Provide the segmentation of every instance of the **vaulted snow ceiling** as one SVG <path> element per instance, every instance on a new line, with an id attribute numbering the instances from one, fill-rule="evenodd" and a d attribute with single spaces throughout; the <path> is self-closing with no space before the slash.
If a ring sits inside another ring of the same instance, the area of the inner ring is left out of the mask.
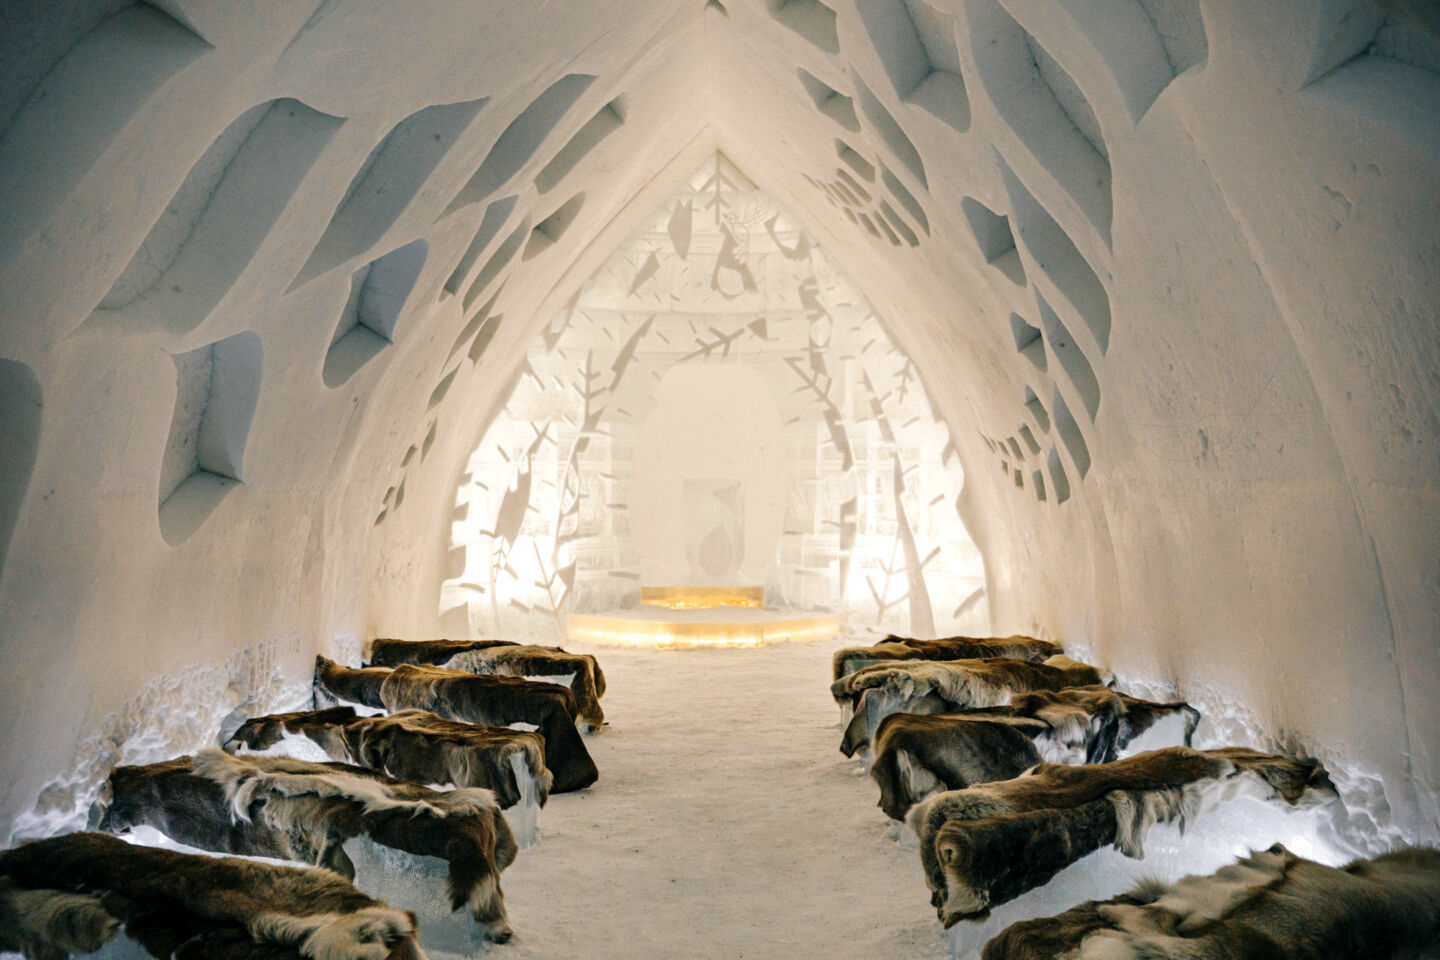
<path id="1" fill-rule="evenodd" d="M 850 274 L 915 363 L 955 440 L 967 479 L 959 509 L 986 559 L 993 632 L 1053 636 L 1124 674 L 1233 700 L 1277 740 L 1373 776 L 1406 834 L 1440 836 L 1440 455 L 1440 53 L 1427 5 L 1343 0 L 1249 3 L 1167 0 L 570 0 L 560 3 L 27 0 L 7 5 L 0 31 L 0 648 L 4 653 L 0 825 L 83 784 L 63 776 L 82 754 L 115 757 L 151 712 L 169 709 L 175 744 L 194 736 L 172 691 L 240 707 L 307 681 L 311 656 L 375 635 L 437 636 L 439 585 L 464 563 L 448 539 L 464 462 L 506 396 L 535 334 L 624 237 L 717 148 L 790 212 Z"/>

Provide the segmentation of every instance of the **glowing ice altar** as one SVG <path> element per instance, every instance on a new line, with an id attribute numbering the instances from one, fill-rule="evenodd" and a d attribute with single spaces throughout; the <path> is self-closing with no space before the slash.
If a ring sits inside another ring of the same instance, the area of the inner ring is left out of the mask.
<path id="1" fill-rule="evenodd" d="M 570 613 L 567 617 L 567 631 L 571 640 L 612 645 L 669 647 L 692 646 L 737 646 L 752 647 L 777 642 L 824 639 L 835 636 L 845 626 L 843 614 L 766 609 L 762 587 L 670 587 L 642 587 L 642 607 L 595 614 Z"/>

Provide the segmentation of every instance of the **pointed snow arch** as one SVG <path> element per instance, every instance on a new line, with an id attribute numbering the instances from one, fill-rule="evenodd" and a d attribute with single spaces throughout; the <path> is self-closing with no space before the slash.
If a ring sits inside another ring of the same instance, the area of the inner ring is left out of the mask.
<path id="1" fill-rule="evenodd" d="M 696 562 L 686 538 L 729 523 L 745 562 L 735 568 L 763 581 L 774 606 L 847 611 L 854 627 L 931 633 L 988 627 L 987 606 L 972 599 L 985 580 L 980 557 L 955 508 L 964 478 L 946 426 L 936 418 L 913 363 L 902 353 L 864 297 L 798 224 L 723 156 L 716 153 L 615 250 L 531 344 L 518 381 L 471 456 L 458 497 L 452 551 L 466 561 L 442 587 L 441 614 L 464 609 L 472 631 L 550 637 L 564 632 L 564 613 L 615 608 L 633 602 L 642 583 L 715 574 Z M 760 454 L 722 453 L 737 431 L 757 447 L 760 427 L 746 418 L 753 396 L 738 391 L 728 409 L 702 411 L 691 421 L 668 420 L 676 443 L 691 449 L 682 462 L 642 464 L 642 432 L 685 385 L 669 375 L 688 365 L 698 380 L 757 384 L 781 420 L 779 447 Z M 686 421 L 703 437 L 673 433 Z"/>

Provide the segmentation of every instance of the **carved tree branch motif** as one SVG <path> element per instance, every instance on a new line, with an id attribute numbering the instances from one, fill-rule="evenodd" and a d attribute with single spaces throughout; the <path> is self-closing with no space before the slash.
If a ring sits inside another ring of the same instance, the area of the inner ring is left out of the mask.
<path id="1" fill-rule="evenodd" d="M 547 421 L 542 429 L 530 425 L 535 437 L 517 463 L 515 486 L 507 489 L 502 498 L 493 527 L 481 534 L 491 537 L 490 589 L 492 610 L 496 633 L 500 628 L 497 588 L 500 572 L 506 573 L 516 580 L 519 576 L 509 562 L 509 555 L 519 537 L 525 515 L 536 509 L 530 502 L 533 479 L 533 458 L 543 444 L 553 441 L 549 435 L 553 423 Z"/>
<path id="2" fill-rule="evenodd" d="M 704 209 L 713 209 L 715 213 L 715 223 L 718 227 L 722 221 L 723 212 L 729 207 L 729 201 L 725 194 L 727 190 L 737 190 L 737 184 L 724 173 L 720 156 L 718 152 L 714 160 L 714 171 L 708 179 L 700 187 L 698 192 L 703 194 L 709 191 L 711 195 L 704 205 Z"/>
<path id="3" fill-rule="evenodd" d="M 923 637 L 935 635 L 933 612 L 922 570 L 939 552 L 938 546 L 923 560 L 919 557 L 918 547 L 902 499 L 905 488 L 904 469 L 900 461 L 894 429 L 883 407 L 882 398 L 877 392 L 867 373 L 862 373 L 862 381 L 869 395 L 869 406 L 883 438 L 891 446 L 893 465 L 893 496 L 897 538 L 904 549 L 906 573 L 909 581 L 911 635 Z M 905 371 L 910 367 L 908 359 L 900 374 L 903 388 Z"/>
<path id="4" fill-rule="evenodd" d="M 866 577 L 866 582 L 876 606 L 875 627 L 880 625 L 889 609 L 909 599 L 908 592 L 894 599 L 888 599 L 892 581 L 901 571 L 900 567 L 896 562 L 896 555 L 900 547 L 899 528 L 893 542 L 889 560 L 880 567 L 885 576 L 882 586 L 878 591 L 869 573 Z"/>
<path id="5" fill-rule="evenodd" d="M 722 357 L 728 356 L 731 345 L 743 335 L 749 327 L 742 326 L 729 334 L 725 334 L 712 325 L 707 332 L 712 335 L 712 339 L 707 339 L 700 337 L 695 338 L 697 349 L 681 357 L 677 362 L 685 362 L 702 356 L 709 357 L 718 349 Z"/>
<path id="6" fill-rule="evenodd" d="M 556 514 L 551 554 L 549 560 L 551 573 L 545 573 L 546 567 L 536 545 L 536 557 L 545 580 L 536 584 L 545 588 L 550 601 L 550 612 L 554 617 L 561 636 L 565 637 L 565 628 L 560 616 L 561 607 L 569 597 L 574 584 L 578 555 L 572 554 L 568 563 L 561 565 L 561 552 L 579 537 L 579 524 L 583 490 L 578 466 L 579 458 L 588 448 L 591 437 L 599 431 L 599 423 L 607 407 L 594 405 L 594 401 L 606 392 L 605 388 L 594 387 L 593 382 L 602 374 L 594 369 L 594 350 L 586 352 L 585 366 L 580 374 L 581 383 L 572 386 L 580 397 L 582 406 L 576 437 L 561 471 L 557 491 Z M 623 373 L 624 365 L 617 362 L 616 379 Z M 554 593 L 557 581 L 561 588 L 559 594 Z M 640 329 L 648 328 L 649 320 Z"/>

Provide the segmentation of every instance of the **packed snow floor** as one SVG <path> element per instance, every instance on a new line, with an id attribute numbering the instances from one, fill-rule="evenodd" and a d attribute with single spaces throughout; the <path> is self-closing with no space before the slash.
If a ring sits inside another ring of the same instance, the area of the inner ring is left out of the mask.
<path id="1" fill-rule="evenodd" d="M 489 949 L 488 956 L 510 958 L 754 958 L 941 958 L 947 956 L 945 938 L 932 910 L 913 842 L 901 847 L 876 804 L 878 790 L 839 750 L 838 711 L 829 695 L 830 653 L 842 640 L 744 649 L 637 650 L 566 647 L 597 654 L 607 677 L 605 730 L 587 741 L 602 776 L 588 791 L 553 796 L 540 816 L 541 841 L 523 851 L 501 878 L 515 940 Z"/>

